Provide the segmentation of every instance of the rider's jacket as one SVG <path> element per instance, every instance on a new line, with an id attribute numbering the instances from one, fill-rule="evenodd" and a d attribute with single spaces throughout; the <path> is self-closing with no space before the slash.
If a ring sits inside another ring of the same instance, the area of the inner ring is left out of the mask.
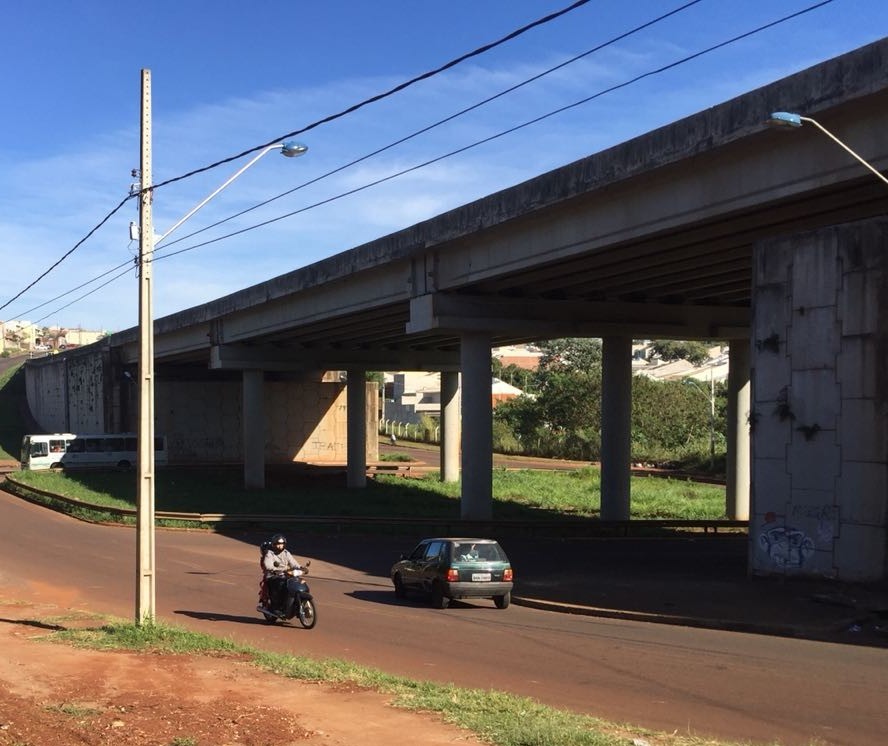
<path id="1" fill-rule="evenodd" d="M 280 576 L 286 573 L 287 570 L 301 569 L 301 566 L 286 548 L 278 552 L 270 549 L 266 551 L 262 562 L 264 573 L 266 578 Z"/>

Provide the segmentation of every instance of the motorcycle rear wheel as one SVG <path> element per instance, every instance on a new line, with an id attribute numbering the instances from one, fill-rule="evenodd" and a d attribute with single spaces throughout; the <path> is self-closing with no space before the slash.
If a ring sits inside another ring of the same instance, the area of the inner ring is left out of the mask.
<path id="1" fill-rule="evenodd" d="M 299 601 L 298 612 L 298 617 L 301 624 L 304 628 L 309 629 L 313 628 L 315 626 L 317 619 L 317 615 L 316 608 L 312 599 L 303 598 Z"/>

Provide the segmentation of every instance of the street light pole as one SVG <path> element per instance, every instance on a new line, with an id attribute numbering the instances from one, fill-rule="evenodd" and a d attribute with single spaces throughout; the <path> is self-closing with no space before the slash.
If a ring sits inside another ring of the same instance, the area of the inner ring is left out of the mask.
<path id="1" fill-rule="evenodd" d="M 697 390 L 709 399 L 709 465 L 710 471 L 714 471 L 715 453 L 715 401 L 716 403 L 714 377 L 712 368 L 710 366 L 710 385 L 708 395 L 698 383 L 696 379 L 690 378 L 684 378 L 685 382 L 690 384 Z"/>
<path id="2" fill-rule="evenodd" d="M 136 625 L 155 622 L 155 599 L 156 589 L 154 513 L 155 500 L 154 415 L 154 349 L 152 295 L 152 269 L 154 237 L 152 219 L 151 123 L 151 70 L 141 69 L 141 149 L 140 194 L 139 281 L 138 449 L 137 482 L 137 553 L 138 557 Z"/>
<path id="3" fill-rule="evenodd" d="M 136 625 L 153 624 L 156 618 L 155 604 L 156 596 L 155 516 L 155 457 L 154 350 L 152 295 L 152 269 L 155 240 L 152 217 L 153 194 L 151 164 L 151 71 L 144 68 L 141 72 L 141 147 L 139 253 L 139 334 L 137 508 L 137 579 L 135 621 Z M 274 150 L 279 150 L 286 157 L 296 157 L 305 153 L 308 147 L 298 142 L 284 142 L 267 146 L 158 238 L 157 242 L 163 240 L 265 155 Z"/>
<path id="4" fill-rule="evenodd" d="M 888 184 L 888 179 L 879 171 L 858 154 L 846 144 L 814 119 L 790 112 L 773 112 L 768 120 L 768 124 L 778 127 L 790 127 L 797 128 L 801 127 L 803 122 L 810 123 L 830 138 L 875 175 L 879 179 Z"/>

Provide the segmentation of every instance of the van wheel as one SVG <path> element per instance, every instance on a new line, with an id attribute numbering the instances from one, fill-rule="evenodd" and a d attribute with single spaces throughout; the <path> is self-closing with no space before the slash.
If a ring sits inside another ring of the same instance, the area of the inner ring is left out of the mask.
<path id="1" fill-rule="evenodd" d="M 61 463 L 57 462 L 50 464 L 50 469 L 55 470 L 60 470 L 64 467 Z"/>

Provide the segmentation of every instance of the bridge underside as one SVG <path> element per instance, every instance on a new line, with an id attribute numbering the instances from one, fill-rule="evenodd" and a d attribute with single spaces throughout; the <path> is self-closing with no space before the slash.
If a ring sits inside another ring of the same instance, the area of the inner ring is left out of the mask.
<path id="1" fill-rule="evenodd" d="M 874 324 L 859 324 L 863 348 L 879 350 L 885 329 L 878 286 L 848 278 L 871 293 L 866 296 L 833 281 L 856 256 L 853 241 L 877 245 L 876 233 L 855 229 L 840 239 L 842 262 L 806 263 L 807 253 L 774 248 L 805 234 L 835 235 L 833 227 L 885 215 L 886 187 L 813 126 L 790 132 L 772 131 L 764 124 L 773 110 L 798 111 L 815 118 L 882 171 L 888 164 L 888 41 L 884 40 L 404 230 L 257 285 L 154 322 L 157 377 L 253 382 L 259 370 L 266 384 L 276 376 L 316 376 L 318 371 L 344 370 L 354 382 L 367 370 L 436 370 L 462 373 L 462 416 L 444 423 L 452 455 L 454 437 L 462 444 L 463 510 L 467 518 L 490 511 L 489 347 L 566 336 L 602 337 L 605 341 L 608 411 L 604 426 L 607 511 L 617 517 L 629 507 L 625 341 L 635 338 L 719 339 L 731 341 L 733 376 L 729 503 L 739 516 L 745 511 L 751 462 L 754 541 L 767 534 L 769 554 L 752 558 L 756 571 L 806 572 L 805 562 L 775 559 L 782 553 L 808 557 L 812 533 L 793 524 L 808 511 L 826 516 L 812 572 L 849 577 L 884 577 L 886 532 L 885 439 L 876 420 L 866 430 L 880 444 L 878 458 L 827 410 L 795 427 L 820 427 L 807 443 L 822 443 L 828 436 L 842 452 L 839 470 L 821 482 L 822 494 L 795 487 L 777 474 L 801 474 L 808 462 L 796 431 L 755 430 L 750 457 L 748 420 L 766 421 L 759 409 L 772 400 L 748 387 L 770 389 L 782 380 L 789 398 L 802 387 L 804 401 L 843 402 L 850 397 L 817 389 L 805 367 L 817 343 L 780 350 L 781 369 L 762 375 L 763 326 L 772 326 L 779 340 L 819 339 L 821 328 L 799 320 L 797 309 L 836 305 L 836 294 L 846 299 L 834 316 L 846 320 L 852 299 L 865 303 L 853 318 L 875 318 Z M 851 379 L 884 377 L 874 355 L 854 356 L 851 332 L 837 331 L 832 329 L 836 386 L 843 390 Z M 121 370 L 138 363 L 138 329 L 114 334 L 104 345 Z M 857 553 L 836 549 L 845 525 L 850 535 L 866 524 L 867 548 Z M 771 252 L 781 257 L 784 301 L 762 305 L 773 293 Z M 845 473 L 857 468 L 857 487 L 868 495 L 863 513 L 851 505 Z M 880 385 L 860 397 L 882 412 L 884 394 Z M 353 394 L 347 404 L 361 417 L 367 400 Z M 370 430 L 349 422 L 348 434 L 354 441 Z M 359 487 L 362 471 L 350 462 L 350 483 Z M 874 258 L 862 273 L 882 277 Z M 795 302 L 801 286 L 814 301 Z M 361 449 L 349 448 L 349 460 L 360 459 Z"/>

